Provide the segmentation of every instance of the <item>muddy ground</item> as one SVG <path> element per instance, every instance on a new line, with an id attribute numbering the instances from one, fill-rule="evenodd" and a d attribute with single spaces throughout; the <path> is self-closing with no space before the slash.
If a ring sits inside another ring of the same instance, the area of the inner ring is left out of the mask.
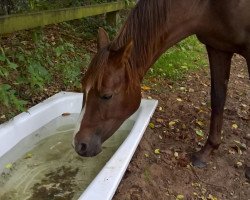
<path id="1" fill-rule="evenodd" d="M 166 80 L 152 79 L 146 81 L 151 89 L 144 91 L 146 97 L 151 97 L 159 100 L 159 104 L 150 125 L 147 129 L 143 138 L 123 178 L 113 199 L 116 200 L 152 200 L 193 199 L 250 200 L 250 183 L 245 179 L 244 170 L 246 164 L 250 165 L 250 143 L 249 139 L 250 129 L 250 83 L 245 60 L 236 54 L 233 60 L 227 102 L 225 108 L 223 132 L 223 142 L 219 149 L 213 153 L 206 169 L 199 169 L 191 166 L 188 158 L 191 153 L 197 151 L 205 142 L 208 131 L 210 116 L 210 79 L 209 70 L 206 68 L 190 73 L 183 81 L 171 82 Z"/>

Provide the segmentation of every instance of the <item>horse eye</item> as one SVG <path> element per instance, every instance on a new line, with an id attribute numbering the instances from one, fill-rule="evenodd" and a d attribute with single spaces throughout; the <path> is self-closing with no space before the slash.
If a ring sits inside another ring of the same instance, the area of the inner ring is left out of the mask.
<path id="1" fill-rule="evenodd" d="M 112 98 L 113 95 L 111 94 L 106 94 L 100 97 L 100 98 L 104 100 L 108 100 Z"/>

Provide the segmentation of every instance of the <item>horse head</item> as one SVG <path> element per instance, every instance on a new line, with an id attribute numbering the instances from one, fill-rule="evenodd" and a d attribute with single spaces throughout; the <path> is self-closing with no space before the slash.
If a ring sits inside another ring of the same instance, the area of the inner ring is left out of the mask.
<path id="1" fill-rule="evenodd" d="M 83 98 L 82 110 L 80 116 L 78 125 L 77 125 L 73 140 L 73 145 L 76 151 L 79 155 L 88 157 L 90 156 L 94 156 L 101 152 L 101 147 L 102 143 L 115 133 L 115 132 L 125 120 L 137 110 L 140 104 L 141 97 L 140 86 L 140 81 L 136 72 L 130 64 L 130 56 L 133 49 L 133 41 L 129 39 L 126 44 L 118 48 L 115 48 L 104 29 L 100 28 L 98 32 L 98 50 L 96 54 L 93 58 L 86 73 L 82 81 L 82 86 L 84 95 Z"/>

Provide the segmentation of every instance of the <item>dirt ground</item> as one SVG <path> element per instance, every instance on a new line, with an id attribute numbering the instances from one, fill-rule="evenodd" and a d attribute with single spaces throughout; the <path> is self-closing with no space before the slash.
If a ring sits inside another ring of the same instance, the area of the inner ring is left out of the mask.
<path id="1" fill-rule="evenodd" d="M 150 124 L 123 178 L 113 199 L 116 200 L 162 200 L 183 199 L 188 200 L 195 199 L 250 200 L 250 184 L 246 179 L 244 173 L 244 169 L 247 164 L 250 165 L 250 142 L 249 138 L 250 130 L 250 84 L 245 60 L 236 54 L 233 60 L 227 100 L 224 113 L 223 142 L 219 149 L 212 154 L 207 168 L 203 169 L 196 168 L 191 166 L 188 158 L 191 153 L 197 151 L 204 143 L 207 136 L 210 118 L 210 77 L 208 68 L 188 74 L 184 80 L 175 82 L 166 81 L 154 79 L 148 80 L 150 89 L 146 88 L 145 95 L 159 100 L 159 104 Z"/>
<path id="2" fill-rule="evenodd" d="M 207 199 L 212 200 L 250 200 L 250 184 L 246 179 L 244 173 L 244 169 L 247 164 L 250 165 L 250 84 L 246 64 L 243 58 L 235 55 L 233 61 L 227 101 L 224 114 L 223 138 L 223 142 L 219 149 L 211 156 L 210 161 L 206 169 L 199 169 L 191 166 L 188 158 L 190 154 L 200 149 L 206 140 L 210 118 L 210 79 L 209 70 L 205 68 L 198 71 L 189 73 L 186 78 L 180 81 L 172 81 L 161 79 L 147 77 L 145 84 L 152 89 L 144 88 L 145 97 L 160 100 L 150 124 L 121 182 L 113 199 L 116 200 L 179 200 L 183 199 L 188 200 L 199 199 L 203 200 Z M 29 107 L 52 95 L 62 89 L 61 85 L 57 84 L 48 88 L 43 93 L 33 97 L 29 105 Z M 90 46 L 89 51 L 93 51 L 94 47 Z"/>

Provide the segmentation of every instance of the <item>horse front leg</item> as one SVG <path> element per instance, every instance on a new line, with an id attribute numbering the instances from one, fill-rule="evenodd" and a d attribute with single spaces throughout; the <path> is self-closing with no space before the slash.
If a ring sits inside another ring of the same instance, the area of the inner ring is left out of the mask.
<path id="1" fill-rule="evenodd" d="M 210 132 L 208 138 L 204 147 L 200 151 L 195 153 L 192 157 L 192 161 L 193 165 L 201 168 L 206 166 L 206 160 L 213 150 L 218 148 L 221 143 L 221 132 L 223 121 L 223 112 L 226 98 L 227 88 L 230 73 L 231 59 L 234 53 L 225 52 L 218 50 L 206 45 L 208 54 L 210 66 L 211 80 L 211 109 Z"/>

